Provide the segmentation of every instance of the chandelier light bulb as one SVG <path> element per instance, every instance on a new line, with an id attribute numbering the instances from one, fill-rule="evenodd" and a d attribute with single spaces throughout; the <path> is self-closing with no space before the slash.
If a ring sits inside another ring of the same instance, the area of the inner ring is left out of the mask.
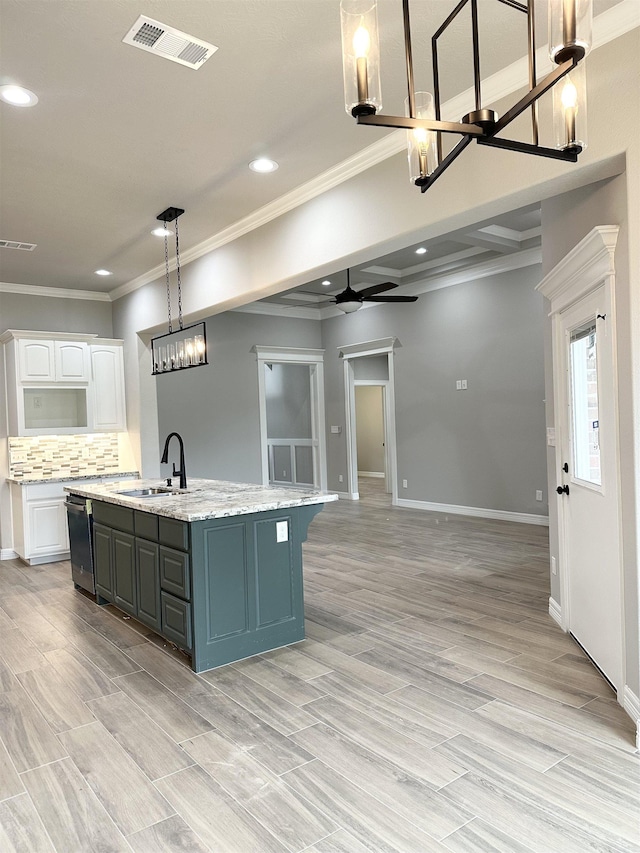
<path id="1" fill-rule="evenodd" d="M 559 150 L 565 149 L 584 150 L 587 146 L 587 121 L 586 86 L 585 64 L 583 61 L 561 80 L 555 88 L 553 94 L 553 113 L 555 144 Z"/>
<path id="2" fill-rule="evenodd" d="M 362 26 L 359 26 L 354 35 L 353 40 L 353 48 L 356 59 L 367 57 L 370 49 L 370 39 L 369 34 L 366 28 Z"/>
<path id="3" fill-rule="evenodd" d="M 577 88 L 568 77 L 567 81 L 563 88 L 561 98 L 562 106 L 566 109 L 576 109 L 578 102 L 578 97 Z"/>
<path id="4" fill-rule="evenodd" d="M 152 230 L 152 235 L 160 237 L 171 236 L 173 233 L 169 228 L 165 227 L 158 227 Z"/>
<path id="5" fill-rule="evenodd" d="M 343 75 L 345 91 L 345 106 L 348 112 L 354 116 L 375 114 L 381 106 L 379 55 L 379 47 L 376 0 L 341 0 L 340 7 L 341 15 L 343 65 Z"/>

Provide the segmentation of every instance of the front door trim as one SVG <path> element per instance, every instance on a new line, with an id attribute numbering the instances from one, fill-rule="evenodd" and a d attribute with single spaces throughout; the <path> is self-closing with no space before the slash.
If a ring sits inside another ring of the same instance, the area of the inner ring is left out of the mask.
<path id="1" fill-rule="evenodd" d="M 604 286 L 608 333 L 612 335 L 611 344 L 613 353 L 615 441 L 618 446 L 619 424 L 617 397 L 617 368 L 615 360 L 615 251 L 619 230 L 618 226 L 596 226 L 555 266 L 536 288 L 551 304 L 549 315 L 552 321 L 553 360 L 554 368 L 554 399 L 556 430 L 556 480 L 550 487 L 562 482 L 562 460 L 560 450 L 569 431 L 568 416 L 563 407 L 565 378 L 563 374 L 565 339 L 563 334 L 561 313 L 580 300 Z M 560 614 L 561 627 L 566 631 L 571 630 L 570 597 L 570 574 L 568 562 L 568 545 L 565 527 L 566 501 L 556 500 L 559 548 L 559 575 L 562 600 Z M 622 664 L 622 679 L 618 689 L 621 693 L 626 681 L 626 650 L 623 606 L 620 610 Z M 619 453 L 617 457 L 616 483 L 618 506 L 621 507 Z M 557 603 L 550 601 L 550 612 L 557 619 Z M 618 553 L 622 555 L 622 534 L 618 528 Z M 620 590 L 623 598 L 622 558 L 620 559 Z"/>

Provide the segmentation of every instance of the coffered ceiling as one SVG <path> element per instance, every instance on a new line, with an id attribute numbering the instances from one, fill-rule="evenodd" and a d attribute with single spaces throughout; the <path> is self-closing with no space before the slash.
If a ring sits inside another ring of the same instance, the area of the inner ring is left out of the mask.
<path id="1" fill-rule="evenodd" d="M 180 222 L 182 248 L 186 251 L 357 154 L 391 131 L 358 128 L 343 107 L 338 0 L 41 0 L 0 0 L 0 84 L 20 84 L 36 93 L 40 103 L 27 109 L 0 103 L 0 239 L 36 243 L 34 251 L 0 248 L 0 280 L 15 285 L 109 292 L 147 273 L 162 261 L 162 244 L 150 234 L 156 215 L 171 204 L 187 210 Z M 373 260 L 357 273 L 356 282 L 395 278 L 407 283 L 440 258 L 475 249 L 490 256 L 510 252 L 536 224 L 534 211 L 526 211 L 517 218 L 480 224 L 477 229 L 431 244 L 421 259 L 413 249 Z M 122 40 L 141 13 L 219 48 L 197 71 L 124 44 Z M 480 0 L 483 76 L 494 73 L 525 53 L 524 16 L 493 0 Z M 379 0 L 384 102 L 386 110 L 402 112 L 404 99 L 401 0 Z M 461 23 L 450 35 L 444 98 L 466 91 L 471 83 L 468 36 Z M 449 11 L 450 3 L 414 1 L 412 10 L 416 44 L 424 44 Z M 264 154 L 279 162 L 279 170 L 265 176 L 248 170 L 248 162 Z M 432 79 L 425 50 L 416 50 L 418 87 L 430 88 Z M 538 28 L 545 34 L 545 3 L 539 3 Z M 616 0 L 596 0 L 596 13 L 616 4 Z M 302 288 L 312 294 L 326 289 L 314 282 Z M 111 277 L 94 275 L 99 267 L 112 271 Z"/>

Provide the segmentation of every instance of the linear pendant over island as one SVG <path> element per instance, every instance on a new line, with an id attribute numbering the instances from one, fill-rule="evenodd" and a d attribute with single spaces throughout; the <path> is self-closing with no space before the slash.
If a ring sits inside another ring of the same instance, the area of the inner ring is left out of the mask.
<path id="1" fill-rule="evenodd" d="M 302 548 L 310 522 L 326 502 L 337 500 L 338 495 L 316 491 L 191 478 L 186 490 L 159 485 L 156 480 L 137 480 L 108 485 L 75 485 L 66 488 L 68 492 L 92 501 L 96 596 L 98 604 L 112 603 L 191 655 L 193 671 L 199 672 L 304 639 Z"/>

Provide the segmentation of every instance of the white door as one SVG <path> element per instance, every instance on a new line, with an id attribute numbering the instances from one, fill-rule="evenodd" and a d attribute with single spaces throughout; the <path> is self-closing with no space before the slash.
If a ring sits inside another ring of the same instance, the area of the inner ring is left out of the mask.
<path id="1" fill-rule="evenodd" d="M 560 466 L 559 499 L 562 503 L 561 519 L 568 597 L 568 628 L 592 659 L 616 688 L 622 688 L 622 624 L 619 499 L 615 397 L 615 358 L 610 311 L 604 285 L 560 313 L 560 337 L 558 349 L 562 348 L 562 371 L 565 381 L 560 383 L 563 424 L 560 439 Z"/>

